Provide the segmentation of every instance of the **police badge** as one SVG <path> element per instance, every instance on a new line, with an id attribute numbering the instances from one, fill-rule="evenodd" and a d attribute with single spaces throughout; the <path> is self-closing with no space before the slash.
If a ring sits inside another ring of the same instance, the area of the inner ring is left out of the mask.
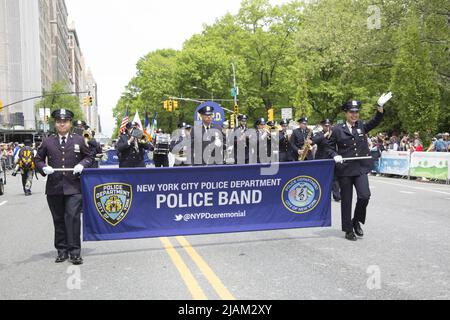
<path id="1" fill-rule="evenodd" d="M 104 220 L 115 227 L 126 217 L 131 207 L 132 199 L 132 186 L 130 185 L 119 183 L 108 183 L 108 184 L 96 186 L 94 189 L 94 198 L 97 211 Z"/>

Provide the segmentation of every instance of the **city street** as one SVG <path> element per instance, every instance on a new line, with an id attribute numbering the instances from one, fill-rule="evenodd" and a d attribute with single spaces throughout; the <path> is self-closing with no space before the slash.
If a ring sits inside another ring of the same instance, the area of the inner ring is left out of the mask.
<path id="1" fill-rule="evenodd" d="M 298 229 L 275 231 L 106 242 L 89 242 L 83 244 L 84 265 L 76 268 L 67 262 L 58 265 L 54 263 L 56 253 L 53 247 L 53 226 L 44 193 L 45 178 L 34 180 L 33 195 L 27 198 L 22 193 L 19 175 L 15 178 L 9 176 L 5 195 L 0 197 L 0 299 L 159 299 L 164 300 L 195 299 L 235 299 L 240 300 L 259 299 L 450 299 L 450 186 L 378 177 L 370 177 L 372 192 L 364 238 L 354 242 L 346 241 L 340 227 L 340 205 L 333 202 L 333 228 Z"/>

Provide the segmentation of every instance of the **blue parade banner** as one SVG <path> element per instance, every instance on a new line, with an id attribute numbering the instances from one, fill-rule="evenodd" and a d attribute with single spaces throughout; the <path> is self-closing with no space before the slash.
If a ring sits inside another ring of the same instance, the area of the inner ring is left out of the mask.
<path id="1" fill-rule="evenodd" d="M 192 235 L 282 229 L 331 226 L 331 190 L 334 172 L 334 161 L 324 160 L 279 164 L 278 174 L 269 176 L 261 175 L 263 165 L 188 167 L 142 169 L 86 169 L 82 176 L 82 183 L 84 222 L 84 241 L 95 241 L 159 237 L 164 236 Z"/>

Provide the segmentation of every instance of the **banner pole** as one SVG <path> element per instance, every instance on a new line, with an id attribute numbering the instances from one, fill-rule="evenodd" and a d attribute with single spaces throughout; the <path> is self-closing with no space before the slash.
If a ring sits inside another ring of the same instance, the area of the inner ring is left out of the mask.
<path id="1" fill-rule="evenodd" d="M 366 156 L 368 157 L 357 157 L 347 158 L 343 158 L 343 161 L 348 161 L 361 160 L 365 160 L 374 159 L 370 156 Z"/>

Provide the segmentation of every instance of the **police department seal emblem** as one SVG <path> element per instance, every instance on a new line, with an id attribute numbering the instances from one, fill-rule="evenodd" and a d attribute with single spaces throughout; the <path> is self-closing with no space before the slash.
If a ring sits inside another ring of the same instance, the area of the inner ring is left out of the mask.
<path id="1" fill-rule="evenodd" d="M 127 215 L 131 207 L 132 199 L 132 186 L 127 184 L 119 183 L 110 183 L 102 185 L 96 186 L 94 190 L 94 198 L 97 211 L 104 220 L 113 226 L 117 226 Z"/>
<path id="2" fill-rule="evenodd" d="M 285 207 L 290 211 L 297 214 L 304 214 L 311 211 L 320 203 L 321 197 L 321 188 L 319 183 L 314 178 L 306 176 L 301 176 L 293 179 L 288 182 L 283 189 L 282 194 L 282 201 Z"/>

